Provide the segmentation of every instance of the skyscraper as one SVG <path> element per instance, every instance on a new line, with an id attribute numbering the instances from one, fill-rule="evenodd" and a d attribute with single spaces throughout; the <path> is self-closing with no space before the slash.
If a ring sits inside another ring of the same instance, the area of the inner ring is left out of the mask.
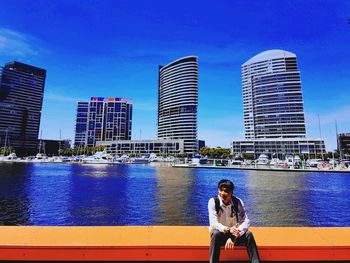
<path id="1" fill-rule="evenodd" d="M 198 151 L 197 132 L 197 117 L 198 95 L 198 58 L 195 56 L 187 56 L 174 61 L 164 66 L 159 67 L 158 105 L 158 139 L 184 139 L 184 152 L 190 154 L 194 154 Z"/>
<path id="2" fill-rule="evenodd" d="M 102 141 L 109 142 L 107 141 L 129 140 L 131 139 L 132 117 L 132 103 L 121 98 L 114 98 L 92 97 L 89 102 L 78 102 L 75 135 L 75 146 L 95 146 L 97 141 Z"/>
<path id="3" fill-rule="evenodd" d="M 268 50 L 257 55 L 250 59 L 242 65 L 243 112 L 244 114 L 245 140 L 241 141 L 233 141 L 232 146 L 232 154 L 238 154 L 245 153 L 254 154 L 256 159 L 260 153 L 268 154 L 271 157 L 278 157 L 283 159 L 287 154 L 303 154 L 317 156 L 324 153 L 325 149 L 324 141 L 321 139 L 306 139 L 306 132 L 301 85 L 300 72 L 297 65 L 296 55 L 290 52 L 282 50 Z"/>
<path id="4" fill-rule="evenodd" d="M 242 65 L 242 76 L 243 100 L 245 135 L 246 139 L 273 138 L 305 138 L 306 134 L 301 85 L 300 74 L 297 66 L 296 55 L 290 52 L 282 50 L 268 50 L 257 55 L 250 59 Z"/>
<path id="5" fill-rule="evenodd" d="M 38 137 L 44 90 L 46 75 L 46 70 L 14 61 L 7 63 L 4 67 L 0 67 L 0 131 L 1 145 L 8 145 L 14 148 L 18 154 L 32 153 L 37 151 L 38 143 Z"/>

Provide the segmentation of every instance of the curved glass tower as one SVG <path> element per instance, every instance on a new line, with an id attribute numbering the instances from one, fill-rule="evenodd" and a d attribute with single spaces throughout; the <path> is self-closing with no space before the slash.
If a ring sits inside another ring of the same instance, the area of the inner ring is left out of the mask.
<path id="1" fill-rule="evenodd" d="M 195 56 L 188 56 L 172 62 L 164 66 L 159 67 L 158 103 L 158 139 L 184 139 L 184 152 L 190 154 L 194 154 L 198 151 L 197 140 L 197 117 L 198 95 L 198 58 Z"/>
<path id="2" fill-rule="evenodd" d="M 290 52 L 282 50 L 268 50 L 257 55 L 250 59 L 242 65 L 243 108 L 244 113 L 245 139 L 287 138 L 305 138 L 306 134 L 300 74 L 297 65 L 296 55 Z"/>

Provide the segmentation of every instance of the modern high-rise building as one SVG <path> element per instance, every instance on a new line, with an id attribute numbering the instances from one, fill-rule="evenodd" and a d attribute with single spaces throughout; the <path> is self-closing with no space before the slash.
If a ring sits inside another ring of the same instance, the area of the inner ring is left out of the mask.
<path id="1" fill-rule="evenodd" d="M 15 149 L 17 154 L 24 154 L 35 153 L 38 149 L 38 137 L 40 122 L 46 74 L 46 70 L 18 62 L 14 61 L 6 64 L 4 67 L 0 67 L 0 131 L 1 147 L 5 146 L 10 146 Z"/>
<path id="2" fill-rule="evenodd" d="M 184 152 L 188 154 L 194 154 L 198 151 L 197 130 L 197 118 L 198 96 L 198 58 L 195 56 L 187 56 L 174 61 L 164 66 L 159 66 L 158 106 L 158 140 L 175 139 L 184 139 Z"/>
<path id="3" fill-rule="evenodd" d="M 263 153 L 282 158 L 287 154 L 300 154 L 317 155 L 325 153 L 324 141 L 320 139 L 306 139 L 306 132 L 300 74 L 298 69 L 296 55 L 290 52 L 282 50 L 268 50 L 257 55 L 250 59 L 242 65 L 243 112 L 244 118 L 245 136 L 246 140 L 242 141 L 234 141 L 232 145 L 232 153 L 251 153 L 257 155 Z"/>
<path id="4" fill-rule="evenodd" d="M 129 140 L 131 139 L 132 117 L 132 104 L 130 101 L 119 98 L 114 98 L 92 97 L 89 102 L 78 102 L 75 135 L 75 146 L 80 146 L 87 147 L 95 146 L 97 141 L 102 141 L 109 142 L 107 141 Z"/>
<path id="5" fill-rule="evenodd" d="M 245 139 L 282 138 L 305 138 L 306 134 L 301 85 L 300 73 L 298 69 L 296 55 L 290 52 L 282 50 L 270 50 L 261 53 L 250 59 L 242 65 L 243 108 L 244 113 Z"/>

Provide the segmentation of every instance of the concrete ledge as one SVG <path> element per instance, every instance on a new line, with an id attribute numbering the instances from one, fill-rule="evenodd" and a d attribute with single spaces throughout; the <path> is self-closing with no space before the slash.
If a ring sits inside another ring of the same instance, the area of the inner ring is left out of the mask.
<path id="1" fill-rule="evenodd" d="M 32 261 L 36 260 L 75 261 L 200 261 L 209 261 L 209 235 L 207 227 L 197 226 L 166 226 L 84 227 L 63 227 L 1 226 L 0 231 L 0 260 L 19 260 Z M 261 259 L 267 261 L 350 261 L 350 228 L 335 228 L 279 227 L 262 227 L 260 228 L 251 228 L 257 242 Z M 237 247 L 232 251 L 222 251 L 221 261 L 235 260 L 242 261 L 249 260 L 245 248 Z"/>

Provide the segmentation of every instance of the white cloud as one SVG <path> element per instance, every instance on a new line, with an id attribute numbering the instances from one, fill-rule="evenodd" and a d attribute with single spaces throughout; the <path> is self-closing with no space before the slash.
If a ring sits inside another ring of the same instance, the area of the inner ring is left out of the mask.
<path id="1" fill-rule="evenodd" d="M 46 92 L 44 95 L 44 99 L 47 100 L 51 100 L 63 102 L 73 102 L 77 103 L 79 101 L 88 101 L 85 99 L 79 98 L 68 96 L 60 95 L 62 94 L 50 93 Z"/>
<path id="2" fill-rule="evenodd" d="M 5 28 L 0 28 L 0 53 L 1 55 L 24 58 L 38 55 L 40 51 L 45 50 L 39 46 L 39 40 L 31 36 Z"/>

